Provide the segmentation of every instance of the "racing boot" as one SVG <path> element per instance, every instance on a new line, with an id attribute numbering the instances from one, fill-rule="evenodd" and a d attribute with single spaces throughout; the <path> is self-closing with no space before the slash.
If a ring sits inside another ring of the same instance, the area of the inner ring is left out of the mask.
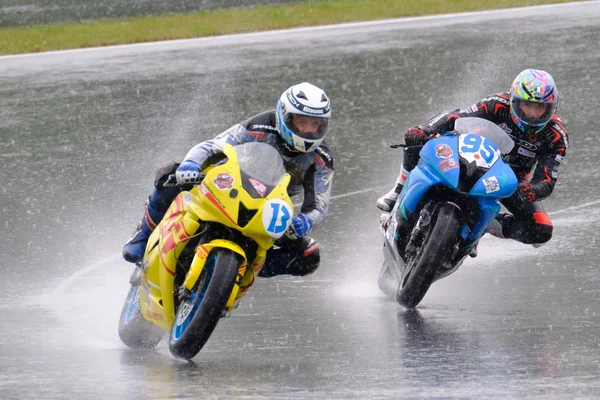
<path id="1" fill-rule="evenodd" d="M 133 263 L 139 263 L 143 258 L 147 242 L 151 234 L 164 216 L 165 212 L 157 211 L 152 205 L 152 196 L 146 203 L 144 216 L 139 223 L 130 240 L 123 246 L 123 258 L 127 261 Z"/>
<path id="2" fill-rule="evenodd" d="M 383 196 L 377 199 L 376 206 L 381 210 L 387 213 L 391 212 L 394 206 L 398 199 L 400 192 L 402 191 L 403 185 L 399 183 L 397 183 L 394 188 L 394 189 L 390 191 Z"/>
<path id="3" fill-rule="evenodd" d="M 394 207 L 396 203 L 410 172 L 404 164 L 403 164 L 399 175 L 396 180 L 394 188 L 383 196 L 378 199 L 376 203 L 377 207 L 381 210 L 385 212 L 390 213 Z"/>

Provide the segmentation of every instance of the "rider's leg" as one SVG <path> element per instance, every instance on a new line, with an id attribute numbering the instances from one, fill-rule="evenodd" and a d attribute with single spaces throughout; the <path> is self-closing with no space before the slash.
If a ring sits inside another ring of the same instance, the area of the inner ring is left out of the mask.
<path id="1" fill-rule="evenodd" d="M 390 212 L 393 208 L 405 183 L 409 173 L 403 165 L 393 188 L 388 192 L 381 197 L 377 199 L 376 203 L 378 208 L 385 212 Z"/>
<path id="2" fill-rule="evenodd" d="M 178 195 L 181 190 L 179 187 L 162 187 L 169 175 L 175 173 L 179 163 L 169 163 L 158 169 L 154 184 L 155 188 L 145 205 L 145 211 L 143 216 L 132 236 L 123 247 L 123 257 L 126 261 L 134 263 L 141 261 L 143 258 L 147 241 L 150 235 L 164 216 L 173 199 Z"/>
<path id="3" fill-rule="evenodd" d="M 410 172 L 417 165 L 419 158 L 419 154 L 420 148 L 416 148 L 405 148 L 404 151 L 403 164 L 399 175 L 393 188 L 383 196 L 378 199 L 376 203 L 378 208 L 385 212 L 391 212 L 407 179 Z"/>
<path id="4" fill-rule="evenodd" d="M 544 210 L 541 202 L 524 202 L 514 197 L 507 199 L 502 202 L 511 214 L 502 213 L 487 227 L 486 232 L 498 237 L 512 239 L 527 244 L 538 246 L 549 241 L 552 237 L 553 229 L 552 221 Z"/>
<path id="5" fill-rule="evenodd" d="M 284 237 L 279 240 L 274 247 L 267 252 L 267 256 L 265 264 L 259 274 L 262 277 L 270 277 L 282 275 L 304 276 L 314 273 L 320 264 L 320 252 L 318 243 L 308 235 L 294 240 Z"/>

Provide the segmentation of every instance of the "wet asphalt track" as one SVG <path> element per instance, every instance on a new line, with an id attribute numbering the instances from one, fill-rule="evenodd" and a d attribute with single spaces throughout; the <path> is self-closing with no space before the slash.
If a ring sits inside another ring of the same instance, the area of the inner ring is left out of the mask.
<path id="1" fill-rule="evenodd" d="M 600 217 L 596 162 L 599 146 L 596 125 L 600 30 L 600 2 L 469 15 L 402 20 L 379 23 L 28 56 L 0 58 L 0 165 L 5 179 L 0 187 L 1 204 L 0 357 L 0 391 L 3 399 L 52 398 L 162 399 L 167 398 L 293 398 L 297 399 L 352 398 L 597 398 L 600 394 L 599 286 L 597 228 Z M 290 83 L 308 80 L 324 87 L 333 100 L 334 116 L 329 135 L 337 170 L 328 222 L 314 233 L 322 246 L 323 262 L 315 276 L 260 280 L 232 317 L 221 322 L 204 350 L 190 364 L 172 359 L 163 343 L 154 353 L 131 351 L 121 344 L 115 330 L 131 267 L 119 258 L 120 250 L 140 216 L 156 168 L 163 160 L 180 160 L 190 147 L 257 112 L 274 106 L 277 97 Z M 434 284 L 416 312 L 407 312 L 380 293 L 375 282 L 382 258 L 374 199 L 392 182 L 402 161 L 398 152 L 386 146 L 400 140 L 402 131 L 441 109 L 469 105 L 491 92 L 507 89 L 514 76 L 527 67 L 545 68 L 555 76 L 562 98 L 558 113 L 568 122 L 571 145 L 554 194 L 545 206 L 556 224 L 553 241 L 540 249 L 487 237 L 479 247 L 480 255 L 450 277 Z"/>

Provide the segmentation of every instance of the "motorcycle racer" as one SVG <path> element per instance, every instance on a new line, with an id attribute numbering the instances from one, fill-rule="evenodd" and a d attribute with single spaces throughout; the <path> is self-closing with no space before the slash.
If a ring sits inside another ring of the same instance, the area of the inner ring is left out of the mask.
<path id="1" fill-rule="evenodd" d="M 303 200 L 300 213 L 292 219 L 291 231 L 276 242 L 275 246 L 267 253 L 267 258 L 259 276 L 268 277 L 286 274 L 301 276 L 312 273 L 318 268 L 320 261 L 319 244 L 307 234 L 326 220 L 334 171 L 332 155 L 324 139 L 327 132 L 331 113 L 330 100 L 323 90 L 304 81 L 287 89 L 280 97 L 275 110 L 266 111 L 231 127 L 214 138 L 197 144 L 187 154 L 181 163 L 168 163 L 157 170 L 153 191 L 146 203 L 145 213 L 131 239 L 124 245 L 123 256 L 126 261 L 136 263 L 142 260 L 149 236 L 164 216 L 171 203 L 182 190 L 181 186 L 171 187 L 163 186 L 170 174 L 175 174 L 178 184 L 198 183 L 201 170 L 222 152 L 225 144 L 237 145 L 249 142 L 264 142 L 275 148 L 281 155 L 286 170 L 292 177 L 287 191 L 290 197 L 303 192 Z"/>
<path id="2" fill-rule="evenodd" d="M 552 236 L 553 226 L 540 201 L 550 196 L 558 179 L 558 170 L 568 148 L 568 134 L 564 122 L 555 114 L 559 97 L 553 77 L 545 71 L 532 69 L 525 69 L 513 81 L 510 91 L 493 94 L 468 108 L 458 109 L 437 114 L 421 125 L 407 129 L 405 136 L 405 145 L 418 147 L 405 147 L 402 167 L 393 189 L 377 200 L 377 205 L 383 212 L 390 212 L 394 206 L 410 172 L 418 164 L 420 147 L 438 134 L 453 130 L 456 119 L 463 117 L 480 117 L 495 123 L 510 135 L 515 143 L 515 147 L 508 156 L 508 162 L 519 179 L 519 187 L 513 196 L 501 202 L 510 213 L 502 213 L 487 227 L 487 232 L 497 237 L 513 239 L 526 244 L 542 244 L 550 240 Z"/>

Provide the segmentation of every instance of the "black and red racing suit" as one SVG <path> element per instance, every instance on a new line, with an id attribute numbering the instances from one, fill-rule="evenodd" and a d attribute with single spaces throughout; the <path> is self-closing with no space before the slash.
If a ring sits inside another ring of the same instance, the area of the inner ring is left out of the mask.
<path id="1" fill-rule="evenodd" d="M 556 114 L 543 129 L 532 136 L 522 132 L 512 119 L 510 109 L 510 92 L 503 92 L 494 94 L 467 108 L 454 110 L 437 114 L 416 128 L 421 128 L 425 135 L 415 133 L 421 130 L 409 129 L 405 136 L 405 142 L 408 146 L 422 144 L 433 135 L 454 130 L 455 119 L 463 117 L 480 117 L 495 123 L 506 132 L 515 141 L 515 146 L 508 156 L 508 162 L 520 181 L 528 180 L 537 201 L 527 202 L 520 199 L 517 194 L 501 202 L 512 214 L 498 216 L 502 223 L 504 236 L 525 243 L 544 243 L 550 240 L 552 233 L 552 222 L 544 210 L 540 201 L 550 196 L 558 179 L 558 170 L 568 148 L 568 135 L 566 126 Z M 407 149 L 404 159 L 404 166 L 409 172 L 417 164 L 419 157 L 418 152 Z"/>

